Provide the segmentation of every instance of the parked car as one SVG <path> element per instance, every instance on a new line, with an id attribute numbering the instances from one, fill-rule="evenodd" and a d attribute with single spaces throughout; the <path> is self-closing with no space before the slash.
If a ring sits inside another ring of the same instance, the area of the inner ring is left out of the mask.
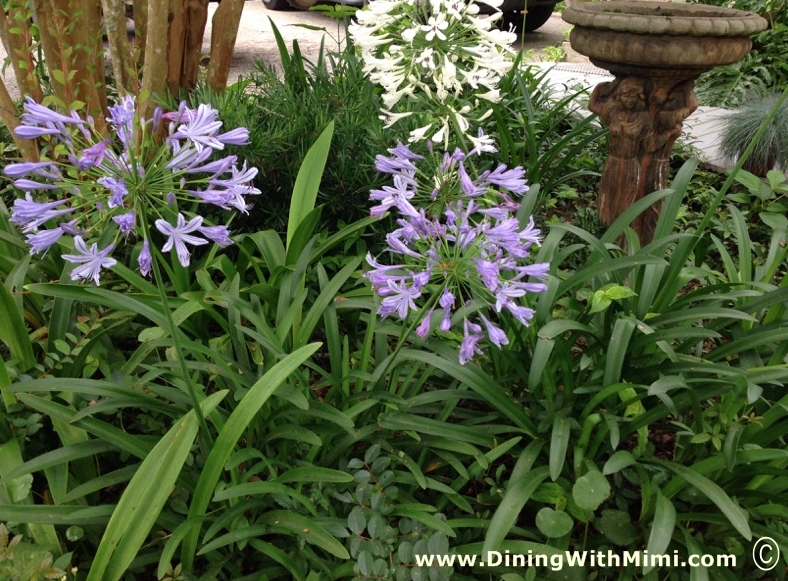
<path id="1" fill-rule="evenodd" d="M 504 0 L 500 9 L 504 15 L 503 20 L 504 24 L 512 24 L 517 31 L 522 31 L 523 24 L 526 32 L 531 32 L 537 29 L 547 22 L 559 0 Z M 369 0 L 262 0 L 265 7 L 271 10 L 306 9 L 320 2 L 339 3 L 360 8 Z M 525 18 L 522 17 L 525 10 Z"/>

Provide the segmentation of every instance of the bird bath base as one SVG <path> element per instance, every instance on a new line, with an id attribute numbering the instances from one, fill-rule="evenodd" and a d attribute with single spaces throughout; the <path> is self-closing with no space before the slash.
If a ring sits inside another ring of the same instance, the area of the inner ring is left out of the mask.
<path id="1" fill-rule="evenodd" d="M 675 140 L 682 134 L 683 122 L 699 105 L 694 93 L 694 82 L 700 74 L 716 66 L 733 63 L 744 57 L 751 48 L 750 34 L 765 29 L 767 21 L 752 13 L 706 5 L 646 1 L 610 0 L 596 3 L 582 2 L 569 7 L 563 13 L 564 20 L 575 25 L 570 35 L 570 44 L 574 50 L 589 57 L 592 63 L 611 72 L 616 79 L 596 86 L 589 100 L 589 109 L 597 114 L 610 131 L 610 150 L 599 187 L 598 210 L 600 220 L 608 226 L 631 205 L 646 194 L 666 188 L 668 184 L 669 163 Z M 644 244 L 652 239 L 661 206 L 657 203 L 641 215 L 633 225 Z"/>

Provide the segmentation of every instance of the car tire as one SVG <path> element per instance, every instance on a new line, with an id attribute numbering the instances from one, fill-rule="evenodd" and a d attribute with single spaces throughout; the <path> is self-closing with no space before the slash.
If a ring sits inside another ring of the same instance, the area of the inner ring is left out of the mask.
<path id="1" fill-rule="evenodd" d="M 521 11 L 515 11 L 504 13 L 503 18 L 503 22 L 507 25 L 511 24 L 514 28 L 515 32 L 519 34 L 523 32 L 523 25 L 525 25 L 524 31 L 527 33 L 535 31 L 546 23 L 552 14 L 554 6 L 550 4 L 533 6 L 527 10 L 525 20 Z"/>
<path id="2" fill-rule="evenodd" d="M 266 9 L 274 11 L 281 11 L 293 9 L 289 3 L 288 0 L 261 0 L 266 8 Z"/>

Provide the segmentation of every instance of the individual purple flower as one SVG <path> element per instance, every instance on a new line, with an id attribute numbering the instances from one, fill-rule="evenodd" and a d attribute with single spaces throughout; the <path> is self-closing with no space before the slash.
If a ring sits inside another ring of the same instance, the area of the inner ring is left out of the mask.
<path id="1" fill-rule="evenodd" d="M 65 204 L 63 200 L 39 203 L 34 201 L 28 192 L 24 200 L 19 199 L 15 200 L 12 210 L 10 221 L 22 227 L 22 231 L 26 233 L 33 232 L 50 220 L 73 213 L 74 208 L 54 209 Z"/>
<path id="2" fill-rule="evenodd" d="M 395 207 L 403 214 L 407 216 L 418 217 L 419 213 L 409 201 L 416 193 L 409 189 L 407 182 L 400 176 L 394 176 L 394 187 L 388 186 L 384 186 L 382 190 L 372 190 L 370 194 L 370 199 L 374 201 L 379 201 L 380 204 L 371 208 L 370 213 L 372 217 L 380 217 L 387 212 L 390 208 Z"/>
<path id="3" fill-rule="evenodd" d="M 500 164 L 495 170 L 483 172 L 478 179 L 479 186 L 484 187 L 491 185 L 503 188 L 517 194 L 525 194 L 529 189 L 526 183 L 525 173 L 522 167 L 518 167 L 508 170 L 506 165 Z"/>
<path id="4" fill-rule="evenodd" d="M 136 111 L 135 99 L 130 95 L 125 95 L 119 103 L 109 107 L 109 115 L 107 119 L 116 129 L 118 136 L 122 143 L 128 147 L 132 142 L 134 138 L 134 123 Z"/>
<path id="5" fill-rule="evenodd" d="M 42 213 L 53 210 L 59 206 L 65 205 L 65 201 L 61 200 L 56 200 L 48 202 L 38 202 L 33 199 L 30 193 L 26 193 L 25 199 L 16 199 L 12 207 L 10 222 L 21 225 L 25 225 L 35 220 L 40 217 Z"/>
<path id="6" fill-rule="evenodd" d="M 382 304 L 378 312 L 384 318 L 390 314 L 396 312 L 402 320 L 406 317 L 409 310 L 417 310 L 415 301 L 421 294 L 421 290 L 407 285 L 406 281 L 397 282 L 390 280 L 388 286 L 391 292 L 390 295 L 383 299 Z"/>
<path id="7" fill-rule="evenodd" d="M 138 257 L 138 264 L 141 275 L 147 277 L 150 272 L 152 263 L 152 258 L 151 254 L 148 240 L 144 239 L 141 251 Z"/>
<path id="8" fill-rule="evenodd" d="M 497 288 L 500 282 L 499 280 L 500 270 L 496 264 L 487 260 L 477 258 L 473 260 L 476 264 L 476 269 L 485 285 L 489 290 L 494 292 Z"/>
<path id="9" fill-rule="evenodd" d="M 191 233 L 197 231 L 202 224 L 203 218 L 199 216 L 195 217 L 187 223 L 183 215 L 179 213 L 177 219 L 177 225 L 173 226 L 164 220 L 160 219 L 156 220 L 155 224 L 157 229 L 162 233 L 169 237 L 162 249 L 165 252 L 175 248 L 178 259 L 181 265 L 185 267 L 189 266 L 190 262 L 190 253 L 186 246 L 187 243 L 193 245 L 203 245 L 208 243 L 208 240 L 191 235 Z"/>
<path id="10" fill-rule="evenodd" d="M 63 254 L 63 259 L 80 265 L 75 268 L 71 271 L 70 276 L 72 281 L 83 280 L 93 280 L 96 285 L 100 285 L 100 274 L 102 268 L 110 268 L 118 262 L 109 256 L 114 248 L 114 243 L 101 250 L 100 251 L 96 242 L 88 249 L 81 236 L 75 236 L 74 239 L 75 248 L 79 254 Z"/>
<path id="11" fill-rule="evenodd" d="M 188 173 L 207 173 L 212 174 L 212 178 L 216 178 L 222 174 L 230 170 L 232 166 L 236 164 L 237 160 L 237 156 L 231 155 L 200 166 L 196 163 L 192 163 L 185 168 Z"/>
<path id="12" fill-rule="evenodd" d="M 445 286 L 439 299 L 439 305 L 444 309 L 444 314 L 440 325 L 440 329 L 445 332 L 449 331 L 451 327 L 451 322 L 452 308 L 455 301 L 455 297 Z"/>
<path id="13" fill-rule="evenodd" d="M 209 105 L 201 104 L 196 111 L 187 109 L 186 112 L 186 121 L 180 125 L 172 136 L 173 139 L 178 139 L 189 140 L 199 152 L 205 147 L 213 149 L 223 149 L 224 145 L 217 137 L 218 132 L 222 126 L 222 122 L 217 120 L 218 112 Z"/>
<path id="14" fill-rule="evenodd" d="M 110 191 L 111 195 L 108 202 L 109 208 L 123 207 L 123 200 L 128 194 L 128 190 L 125 183 L 125 178 L 117 179 L 111 176 L 105 176 L 97 180 L 97 182 L 105 187 Z"/>
<path id="15" fill-rule="evenodd" d="M 105 139 L 88 148 L 82 150 L 82 155 L 77 160 L 75 164 L 81 170 L 86 170 L 101 164 L 106 154 L 107 146 L 111 143 L 109 139 Z"/>
<path id="16" fill-rule="evenodd" d="M 135 213 L 133 210 L 128 212 L 115 216 L 111 219 L 118 225 L 121 232 L 125 234 L 128 234 L 134 229 L 136 221 L 135 218 Z"/>

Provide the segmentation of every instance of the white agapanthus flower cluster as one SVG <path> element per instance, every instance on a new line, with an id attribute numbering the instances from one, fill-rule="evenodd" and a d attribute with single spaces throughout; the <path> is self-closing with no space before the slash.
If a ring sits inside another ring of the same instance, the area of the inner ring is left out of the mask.
<path id="1" fill-rule="evenodd" d="M 459 132 L 477 148 L 479 125 L 493 113 L 489 105 L 500 100 L 498 82 L 511 68 L 515 33 L 497 29 L 494 24 L 501 16 L 500 11 L 488 16 L 480 13 L 478 4 L 464 0 L 373 0 L 364 10 L 360 10 L 349 31 L 362 56 L 365 70 L 371 81 L 383 87 L 383 118 L 389 127 L 404 117 L 418 116 L 420 127 L 410 132 L 409 141 L 414 142 L 428 139 L 448 149 L 450 135 Z M 500 0 L 483 0 L 494 8 L 500 5 Z"/>

